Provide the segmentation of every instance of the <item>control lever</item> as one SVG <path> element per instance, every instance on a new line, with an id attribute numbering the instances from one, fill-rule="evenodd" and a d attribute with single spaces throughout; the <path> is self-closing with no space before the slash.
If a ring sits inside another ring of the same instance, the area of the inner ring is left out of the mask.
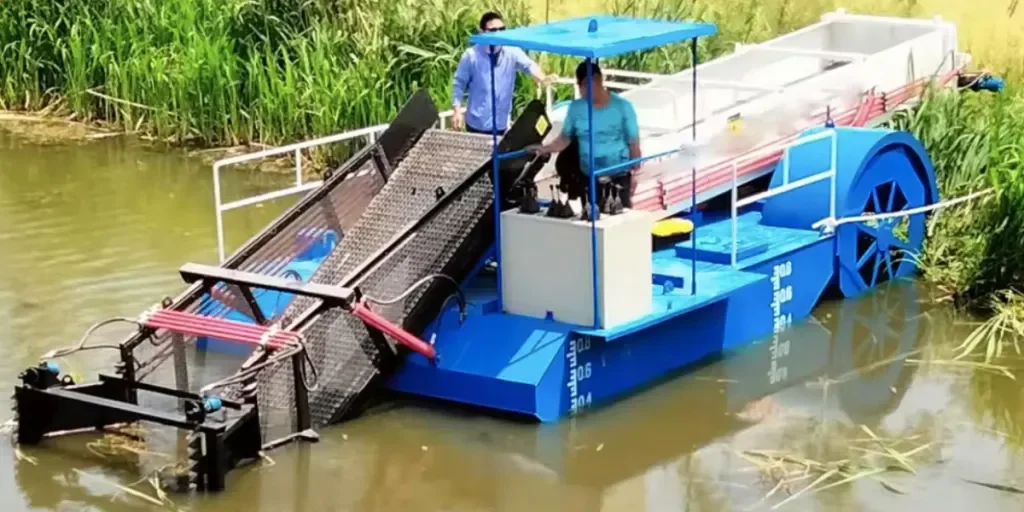
<path id="1" fill-rule="evenodd" d="M 537 188 L 535 183 L 530 183 L 523 186 L 523 194 L 519 210 L 520 213 L 531 214 L 535 214 L 539 212 L 540 208 L 537 201 Z"/>
<path id="2" fill-rule="evenodd" d="M 552 195 L 552 200 L 547 212 L 547 216 L 551 217 L 564 219 L 572 217 L 574 213 L 571 206 L 566 199 L 565 203 L 561 199 L 561 192 L 552 184 L 550 188 Z"/>
<path id="3" fill-rule="evenodd" d="M 590 212 L 596 207 L 589 202 L 589 198 L 585 197 L 582 202 L 583 202 L 583 207 L 581 213 L 580 220 L 589 221 L 590 219 Z M 600 211 L 596 211 L 594 217 L 595 221 L 596 220 L 600 219 Z"/>
<path id="4" fill-rule="evenodd" d="M 567 219 L 572 217 L 575 214 L 569 201 L 568 194 L 566 194 L 565 202 L 564 200 L 563 205 L 560 217 L 559 218 Z M 562 192 L 556 188 L 557 193 L 561 196 Z"/>
<path id="5" fill-rule="evenodd" d="M 611 193 L 611 183 L 602 183 L 598 189 L 599 192 L 598 197 L 599 204 L 601 213 L 608 213 L 608 204 L 610 199 Z"/>
<path id="6" fill-rule="evenodd" d="M 558 196 L 554 185 L 550 185 L 551 195 L 552 199 L 546 214 L 545 216 L 559 218 L 562 210 L 562 205 L 560 200 Z"/>
<path id="7" fill-rule="evenodd" d="M 621 195 L 623 191 L 620 185 L 614 183 L 611 184 L 612 192 L 611 197 L 607 203 L 608 203 L 607 213 L 611 215 L 617 215 L 622 213 L 624 209 L 621 199 Z"/>

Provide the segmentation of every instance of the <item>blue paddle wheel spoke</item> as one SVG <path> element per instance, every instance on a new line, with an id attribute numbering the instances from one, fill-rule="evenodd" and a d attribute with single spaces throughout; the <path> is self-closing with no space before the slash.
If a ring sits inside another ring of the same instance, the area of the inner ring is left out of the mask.
<path id="1" fill-rule="evenodd" d="M 879 231 L 875 228 L 864 224 L 858 224 L 857 226 L 858 230 L 871 237 L 877 239 L 879 235 Z"/>
<path id="2" fill-rule="evenodd" d="M 918 244 L 909 241 L 910 221 L 907 217 L 895 217 L 860 222 L 856 224 L 857 247 L 855 268 L 865 289 L 895 278 L 904 273 L 903 266 L 906 261 L 906 254 L 915 252 Z M 865 199 L 862 210 L 867 215 L 900 212 L 908 207 L 908 200 L 898 180 L 887 180 L 873 187 Z"/>
<path id="3" fill-rule="evenodd" d="M 871 243 L 864 253 L 857 262 L 857 270 L 859 270 L 875 255 L 876 247 L 875 241 Z"/>

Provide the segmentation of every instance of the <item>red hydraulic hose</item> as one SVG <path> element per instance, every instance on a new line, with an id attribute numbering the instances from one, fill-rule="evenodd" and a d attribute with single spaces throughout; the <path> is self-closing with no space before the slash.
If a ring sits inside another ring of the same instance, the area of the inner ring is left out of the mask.
<path id="1" fill-rule="evenodd" d="M 170 310 L 160 310 L 152 314 L 151 320 L 161 320 L 166 319 L 172 321 L 178 321 L 186 323 L 194 323 L 198 325 L 210 326 L 226 328 L 237 332 L 260 336 L 268 330 L 266 327 L 255 324 L 235 321 L 227 319 L 210 317 L 205 315 L 199 315 Z"/>
<path id="2" fill-rule="evenodd" d="M 260 344 L 268 331 L 266 327 L 230 320 L 205 316 L 170 310 L 158 310 L 145 323 L 148 327 L 168 330 L 198 336 L 205 336 L 251 344 Z M 358 303 L 352 306 L 350 312 L 370 326 L 379 330 L 414 351 L 423 355 L 429 359 L 433 359 L 437 356 L 434 347 L 367 308 L 364 304 Z M 267 346 L 274 349 L 285 348 L 289 342 L 295 342 L 296 334 L 289 331 L 279 331 L 268 337 Z"/>
<path id="3" fill-rule="evenodd" d="M 412 350 L 432 360 L 437 356 L 433 346 L 425 342 L 416 336 L 397 326 L 385 318 L 372 311 L 361 303 L 352 304 L 351 311 L 352 314 L 369 325 L 381 331 Z"/>
<path id="4" fill-rule="evenodd" d="M 212 337 L 232 341 L 236 341 L 252 345 L 261 344 L 261 337 L 254 337 L 251 335 L 213 326 L 198 326 L 194 324 L 184 324 L 164 319 L 150 323 L 151 327 L 161 328 L 192 335 Z M 272 336 L 268 341 L 267 346 L 275 349 L 282 348 L 287 345 L 282 342 L 279 336 Z"/>
<path id="5" fill-rule="evenodd" d="M 207 336 L 250 344 L 260 344 L 269 329 L 259 326 L 217 318 L 208 317 L 167 310 L 162 310 L 157 312 L 145 323 L 148 327 L 162 329 L 198 336 Z M 278 349 L 286 347 L 295 340 L 295 334 L 287 331 L 278 331 L 269 336 L 267 343 L 268 348 Z"/>

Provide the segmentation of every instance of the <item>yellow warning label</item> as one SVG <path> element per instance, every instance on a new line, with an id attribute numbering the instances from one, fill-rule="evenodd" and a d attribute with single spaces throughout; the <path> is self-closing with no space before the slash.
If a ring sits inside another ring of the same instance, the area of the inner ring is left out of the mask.
<path id="1" fill-rule="evenodd" d="M 728 131 L 733 134 L 738 133 L 742 130 L 742 121 L 739 114 L 734 115 L 729 117 L 727 125 Z"/>
<path id="2" fill-rule="evenodd" d="M 535 127 L 538 134 L 539 135 L 543 136 L 549 125 L 547 120 L 545 116 L 540 116 L 537 121 Z"/>

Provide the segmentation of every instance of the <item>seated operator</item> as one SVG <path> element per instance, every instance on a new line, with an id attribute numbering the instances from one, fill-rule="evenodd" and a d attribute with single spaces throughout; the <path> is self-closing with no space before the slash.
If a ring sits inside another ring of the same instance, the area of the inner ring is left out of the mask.
<path id="1" fill-rule="evenodd" d="M 594 165 L 599 170 L 640 158 L 639 131 L 636 113 L 630 102 L 605 88 L 601 71 L 596 62 L 592 66 L 594 148 Z M 526 148 L 535 154 L 544 155 L 563 151 L 576 141 L 579 151 L 579 169 L 589 178 L 590 149 L 589 144 L 587 95 L 587 65 L 585 61 L 576 68 L 576 77 L 581 97 L 570 103 L 560 134 L 548 144 L 530 146 Z M 614 173 L 610 181 L 619 187 L 621 201 L 624 207 L 631 208 L 631 198 L 634 186 L 633 173 L 641 165 L 639 163 Z"/>

